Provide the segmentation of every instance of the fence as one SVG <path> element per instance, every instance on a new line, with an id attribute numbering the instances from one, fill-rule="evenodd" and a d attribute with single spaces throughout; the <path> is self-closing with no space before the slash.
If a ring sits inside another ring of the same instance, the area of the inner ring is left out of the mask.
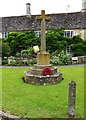
<path id="1" fill-rule="evenodd" d="M 80 56 L 76 57 L 72 57 L 72 64 L 79 64 L 86 63 L 86 56 Z"/>

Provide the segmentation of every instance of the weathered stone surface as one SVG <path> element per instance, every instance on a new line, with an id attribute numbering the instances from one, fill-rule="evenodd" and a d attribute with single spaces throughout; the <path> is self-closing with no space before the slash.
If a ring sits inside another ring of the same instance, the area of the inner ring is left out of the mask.
<path id="1" fill-rule="evenodd" d="M 72 13 L 69 13 L 65 14 L 67 13 L 57 14 L 48 14 L 47 16 L 51 18 L 51 21 L 46 23 L 46 29 L 62 28 L 70 29 L 79 28 L 86 28 L 86 12 L 76 12 Z M 14 31 L 29 30 L 40 30 L 40 23 L 41 25 L 40 21 L 38 21 L 34 18 L 38 15 L 32 15 L 31 18 L 27 15 L 23 16 L 18 16 L 4 17 L 0 18 L 0 23 L 2 20 L 2 31 L 0 28 L 0 32 L 3 31 Z"/>
<path id="2" fill-rule="evenodd" d="M 56 75 L 57 73 L 57 67 L 56 66 L 52 66 L 52 64 L 44 65 L 40 65 L 34 64 L 34 66 L 29 69 L 31 69 L 30 72 L 31 74 L 36 75 L 42 75 L 43 68 L 48 67 L 52 70 L 52 76 L 53 74 Z M 27 72 L 28 74 L 28 71 Z"/>
<path id="3" fill-rule="evenodd" d="M 41 38 L 41 52 L 37 54 L 37 65 L 33 66 L 31 71 L 30 72 L 28 71 L 25 72 L 25 82 L 36 85 L 43 85 L 54 84 L 60 82 L 62 79 L 62 73 L 58 72 L 57 73 L 57 69 L 51 66 L 53 65 L 50 65 L 50 54 L 46 52 L 46 42 L 45 29 L 46 31 L 45 27 L 46 29 L 45 24 L 46 26 L 45 21 L 45 20 L 49 18 L 46 18 L 45 13 L 45 11 L 43 10 L 41 11 L 41 15 L 39 18 L 37 15 L 38 19 L 42 20 L 41 21 L 41 33 L 42 31 Z"/>
<path id="4" fill-rule="evenodd" d="M 49 75 L 45 76 L 41 75 L 35 75 L 31 74 L 28 70 L 25 74 L 25 77 L 24 82 L 34 85 L 45 85 L 56 84 L 62 81 L 63 80 L 62 77 L 62 73 L 58 72 L 57 71 L 57 75 Z"/>
<path id="5" fill-rule="evenodd" d="M 14 119 L 13 120 L 20 118 L 17 116 L 15 116 L 2 111 L 0 111 L 0 115 L 2 119 L 8 119 L 6 120 L 10 119 Z"/>
<path id="6" fill-rule="evenodd" d="M 41 10 L 41 16 L 37 16 L 36 19 L 37 20 L 41 20 L 41 52 L 45 52 L 46 50 L 46 32 L 45 34 L 46 30 L 46 21 L 50 21 L 50 18 L 45 15 L 45 10 Z"/>
<path id="7" fill-rule="evenodd" d="M 48 65 L 50 62 L 50 54 L 46 52 L 41 52 L 37 54 L 37 64 L 40 65 Z"/>
<path id="8" fill-rule="evenodd" d="M 68 105 L 68 117 L 73 118 L 75 117 L 75 108 L 76 94 L 76 83 L 73 81 L 69 83 L 69 92 Z"/>

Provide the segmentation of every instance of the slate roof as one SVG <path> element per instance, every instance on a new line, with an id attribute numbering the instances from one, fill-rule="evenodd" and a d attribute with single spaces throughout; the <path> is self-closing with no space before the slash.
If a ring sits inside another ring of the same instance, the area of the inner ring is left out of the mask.
<path id="1" fill-rule="evenodd" d="M 47 17 L 48 15 L 51 19 L 51 21 L 49 22 L 47 22 L 46 27 L 46 29 L 62 28 L 71 29 L 77 29 L 81 28 L 83 29 L 85 28 L 86 30 L 86 12 L 73 12 L 75 13 L 70 13 L 54 14 L 47 14 Z M 35 20 L 35 17 L 39 15 L 32 15 L 30 20 L 30 17 L 27 15 L 23 15 L 25 16 L 18 16 L 4 17 L 0 18 L 0 22 L 2 19 L 2 31 L 14 31 L 29 30 L 40 30 L 40 21 Z M 0 30 L 1 32 L 1 28 Z"/>

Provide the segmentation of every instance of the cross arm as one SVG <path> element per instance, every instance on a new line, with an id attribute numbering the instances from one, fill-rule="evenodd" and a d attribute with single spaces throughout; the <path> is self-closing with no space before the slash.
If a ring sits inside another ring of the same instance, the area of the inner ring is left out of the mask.
<path id="1" fill-rule="evenodd" d="M 41 12 L 41 16 L 36 16 L 36 20 L 41 20 L 50 21 L 50 17 L 46 16 L 45 15 L 45 10 L 42 10 Z"/>
<path id="2" fill-rule="evenodd" d="M 45 21 L 50 21 L 50 17 L 45 16 L 45 17 L 40 16 L 36 16 L 36 18 L 34 19 L 39 20 L 45 19 Z"/>
<path id="3" fill-rule="evenodd" d="M 42 20 L 42 16 L 36 16 L 36 18 L 34 19 L 38 20 Z"/>

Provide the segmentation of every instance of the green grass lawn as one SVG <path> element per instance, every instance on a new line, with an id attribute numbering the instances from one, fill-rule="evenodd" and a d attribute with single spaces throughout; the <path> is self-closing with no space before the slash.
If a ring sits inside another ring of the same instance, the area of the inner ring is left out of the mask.
<path id="1" fill-rule="evenodd" d="M 21 117 L 36 118 L 65 118 L 67 117 L 68 105 L 68 92 L 69 82 L 73 80 L 74 81 L 75 81 L 77 85 L 76 94 L 76 117 L 79 118 L 83 118 L 84 116 L 84 66 L 78 66 L 74 67 L 65 67 L 57 69 L 63 73 L 64 80 L 60 83 L 56 85 L 42 86 L 38 86 L 27 84 L 22 81 L 22 76 L 23 78 L 24 72 L 29 68 L 2 68 L 2 104 L 3 110 L 8 112 L 9 113 L 17 115 Z"/>

